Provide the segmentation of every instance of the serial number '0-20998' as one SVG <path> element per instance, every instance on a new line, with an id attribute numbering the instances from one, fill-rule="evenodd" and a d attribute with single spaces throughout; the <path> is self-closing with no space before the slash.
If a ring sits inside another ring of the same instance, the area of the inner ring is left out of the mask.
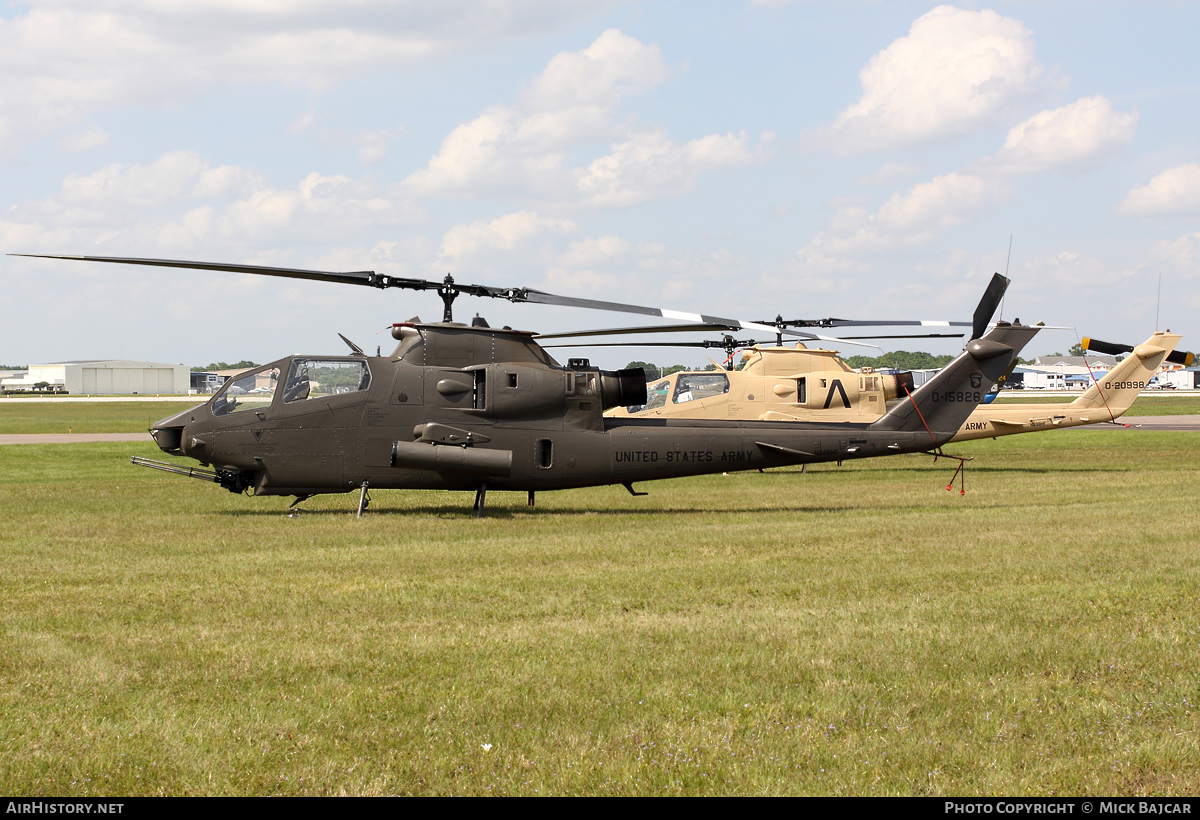
<path id="1" fill-rule="evenodd" d="M 1126 382 L 1106 382 L 1104 386 L 1107 389 L 1114 389 L 1118 390 L 1131 389 L 1146 389 L 1147 382 L 1141 381 L 1130 381 Z"/>
<path id="2" fill-rule="evenodd" d="M 982 401 L 982 393 L 979 391 L 957 391 L 959 392 L 933 393 L 933 399 L 935 402 L 940 400 L 948 403 L 955 402 L 968 402 L 977 404 Z"/>

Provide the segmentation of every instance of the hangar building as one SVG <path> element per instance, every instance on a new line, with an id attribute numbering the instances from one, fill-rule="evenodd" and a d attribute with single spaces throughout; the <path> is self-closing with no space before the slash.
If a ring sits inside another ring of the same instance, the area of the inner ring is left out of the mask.
<path id="1" fill-rule="evenodd" d="M 43 382 L 61 387 L 72 395 L 99 394 L 187 394 L 190 386 L 189 367 L 181 365 L 122 360 L 89 360 L 30 365 L 27 373 L 19 378 L 4 379 L 0 386 L 7 390 L 33 390 L 35 384 Z"/>

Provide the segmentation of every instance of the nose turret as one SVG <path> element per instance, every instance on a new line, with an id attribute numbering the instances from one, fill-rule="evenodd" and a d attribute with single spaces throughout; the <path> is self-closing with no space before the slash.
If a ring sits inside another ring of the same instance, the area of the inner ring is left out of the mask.
<path id="1" fill-rule="evenodd" d="M 149 428 L 149 432 L 161 450 L 172 455 L 183 455 L 181 448 L 184 429 L 192 418 L 196 409 L 203 405 L 198 405 L 156 422 Z"/>

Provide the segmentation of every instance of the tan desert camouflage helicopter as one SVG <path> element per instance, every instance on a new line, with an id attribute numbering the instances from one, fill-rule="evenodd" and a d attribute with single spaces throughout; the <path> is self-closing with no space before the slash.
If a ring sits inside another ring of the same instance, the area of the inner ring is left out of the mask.
<path id="1" fill-rule="evenodd" d="M 950 439 L 994 382 L 1008 371 L 1037 329 L 1006 323 L 987 328 L 1009 281 L 996 274 L 977 309 L 973 337 L 959 357 L 888 412 L 869 422 L 799 424 L 779 421 L 605 418 L 605 409 L 646 403 L 644 370 L 604 371 L 579 358 L 560 366 L 529 332 L 494 328 L 478 317 L 470 326 L 452 322 L 451 305 L 459 294 L 632 313 L 755 330 L 772 330 L 756 323 L 549 294 L 528 288 L 503 288 L 393 277 L 371 271 L 331 272 L 170 260 L 52 256 L 59 259 L 249 273 L 374 287 L 437 291 L 446 306 L 442 323 L 404 322 L 392 327 L 398 346 L 388 355 L 370 356 L 348 340 L 350 355 L 290 355 L 228 381 L 210 400 L 153 424 L 150 431 L 162 451 L 199 462 L 199 467 L 133 458 L 134 463 L 210 482 L 234 492 L 297 497 L 297 502 L 317 494 L 359 491 L 359 515 L 368 503 L 368 489 L 442 489 L 474 491 L 476 513 L 482 515 L 488 489 L 526 492 L 531 506 L 537 491 L 620 484 L 634 495 L 633 482 L 703 474 L 931 451 Z M 790 329 L 788 335 L 810 340 L 828 338 Z"/>
<path id="2" fill-rule="evenodd" d="M 856 372 L 834 350 L 810 349 L 801 342 L 790 348 L 782 344 L 788 327 L 819 328 L 918 325 L 928 328 L 976 327 L 982 318 L 977 310 L 974 322 L 926 321 L 867 321 L 836 319 L 806 320 L 776 320 L 756 323 L 777 334 L 775 346 L 740 340 L 726 332 L 720 341 L 676 342 L 594 342 L 546 344 L 545 348 L 642 346 L 724 348 L 726 369 L 678 372 L 650 381 L 647 404 L 612 409 L 605 414 L 610 417 L 725 419 L 730 418 L 782 421 L 871 422 L 886 412 L 888 402 L 895 403 L 914 390 L 912 373 L 886 374 L 867 368 Z M 539 340 L 671 332 L 711 331 L 712 325 L 694 324 L 577 331 L 542 335 Z M 841 342 L 859 339 L 961 338 L 964 333 L 928 333 L 913 335 L 878 334 L 838 338 Z M 742 348 L 743 367 L 735 371 L 731 365 L 737 348 Z M 732 331 L 738 329 L 731 325 L 719 329 Z"/>
<path id="3" fill-rule="evenodd" d="M 644 418 L 665 417 L 688 418 L 750 418 L 775 421 L 870 422 L 887 411 L 887 404 L 904 398 L 914 387 L 912 373 L 884 374 L 866 370 L 859 372 L 849 367 L 833 350 L 809 349 L 798 343 L 796 347 L 754 345 L 744 350 L 745 364 L 741 370 L 680 371 L 650 382 L 647 387 L 647 404 L 610 409 L 607 416 Z"/>
<path id="4" fill-rule="evenodd" d="M 1193 353 L 1173 350 L 1182 337 L 1169 331 L 1155 333 L 1140 345 L 1133 347 L 1084 338 L 1082 342 L 1083 349 L 1108 354 L 1130 353 L 1127 357 L 1106 372 L 1093 374 L 1093 383 L 1073 402 L 1049 403 L 1006 402 L 1002 404 L 988 403 L 978 406 L 953 438 L 952 442 L 1110 422 L 1114 422 L 1130 408 L 1142 390 L 1146 388 L 1164 361 L 1190 366 L 1194 359 Z"/>
<path id="5" fill-rule="evenodd" d="M 739 370 L 679 371 L 647 384 L 647 404 L 616 408 L 606 412 L 609 417 L 718 419 L 737 418 L 786 421 L 825 422 L 873 421 L 914 388 L 912 373 L 882 374 L 868 368 L 854 370 L 832 350 L 808 349 L 798 342 L 795 347 L 755 345 L 743 349 L 744 366 Z M 1097 374 L 1091 386 L 1071 403 L 984 403 L 977 407 L 950 441 L 954 442 L 1114 421 L 1126 412 L 1165 360 L 1190 366 L 1194 354 L 1173 350 L 1182 337 L 1168 332 L 1156 332 L 1137 348 L 1084 338 L 1082 348 L 1103 353 L 1131 353 L 1109 371 Z M 581 331 L 540 337 L 553 338 L 590 333 Z"/>
<path id="6" fill-rule="evenodd" d="M 651 342 L 595 342 L 544 344 L 546 348 L 643 346 L 725 348 L 725 370 L 683 371 L 650 381 L 647 404 L 612 409 L 606 414 L 610 417 L 725 419 L 730 418 L 781 421 L 834 422 L 871 422 L 883 415 L 888 407 L 908 395 L 915 388 L 911 372 L 883 373 L 870 368 L 854 370 L 833 350 L 808 348 L 802 343 L 786 348 L 782 339 L 790 327 L 811 328 L 919 326 L 926 328 L 970 327 L 977 337 L 977 328 L 991 319 L 976 312 L 972 322 L 889 320 L 864 321 L 839 319 L 785 320 L 781 317 L 759 324 L 777 335 L 773 346 L 724 334 L 721 341 Z M 692 332 L 710 330 L 712 325 L 694 324 L 577 331 L 542 335 L 541 340 L 669 332 Z M 837 339 L 841 341 L 866 339 L 961 338 L 965 333 L 928 332 L 915 335 L 882 333 Z M 742 348 L 743 368 L 734 371 L 732 363 L 737 348 Z M 729 331 L 738 329 L 731 325 L 720 328 Z"/>

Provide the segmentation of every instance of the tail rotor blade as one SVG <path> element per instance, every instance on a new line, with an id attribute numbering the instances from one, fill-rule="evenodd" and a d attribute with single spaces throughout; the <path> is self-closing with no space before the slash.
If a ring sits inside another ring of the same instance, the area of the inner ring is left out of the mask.
<path id="1" fill-rule="evenodd" d="M 1124 353 L 1131 353 L 1135 350 L 1133 346 L 1106 342 L 1085 337 L 1080 345 L 1086 350 L 1108 355 L 1118 355 Z M 1190 352 L 1178 350 L 1174 350 L 1166 356 L 1167 361 L 1187 367 L 1193 363 L 1195 356 Z"/>
<path id="2" fill-rule="evenodd" d="M 1009 279 L 995 272 L 973 316 L 972 339 L 976 339 L 983 336 L 1010 283 Z"/>
<path id="3" fill-rule="evenodd" d="M 1084 349 L 1106 355 L 1118 355 L 1124 353 L 1131 353 L 1134 347 L 1127 345 L 1105 342 L 1101 340 L 1093 339 L 1084 337 L 1080 346 Z"/>

